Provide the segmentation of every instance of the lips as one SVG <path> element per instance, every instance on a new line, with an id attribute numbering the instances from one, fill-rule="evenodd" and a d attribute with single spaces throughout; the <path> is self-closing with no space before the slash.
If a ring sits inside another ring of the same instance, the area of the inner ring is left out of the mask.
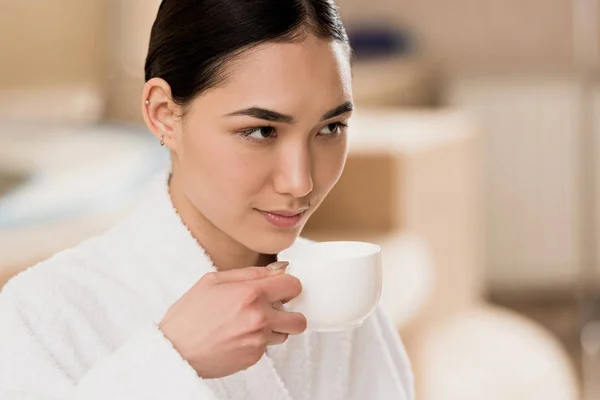
<path id="1" fill-rule="evenodd" d="M 266 212 L 268 211 L 262 211 L 267 213 L 284 217 L 293 217 L 303 213 L 306 210 L 304 209 L 300 209 L 302 210 L 294 211 L 272 211 Z"/>
<path id="2" fill-rule="evenodd" d="M 306 209 L 302 209 L 297 211 L 269 211 L 257 210 L 268 222 L 275 226 L 279 228 L 288 229 L 296 227 L 300 222 L 303 218 L 306 211 Z"/>

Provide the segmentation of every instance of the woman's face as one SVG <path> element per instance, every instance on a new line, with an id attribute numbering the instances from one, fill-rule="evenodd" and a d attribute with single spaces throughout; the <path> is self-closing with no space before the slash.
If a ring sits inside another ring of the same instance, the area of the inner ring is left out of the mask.
<path id="1" fill-rule="evenodd" d="M 180 175 L 179 180 L 188 200 L 214 227 L 245 247 L 261 253 L 274 254 L 290 246 L 300 233 L 307 220 L 339 179 L 345 163 L 347 152 L 346 126 L 352 110 L 351 75 L 348 51 L 343 44 L 322 40 L 310 35 L 303 42 L 288 44 L 266 44 L 248 52 L 229 66 L 226 82 L 195 99 L 188 107 L 185 118 L 181 119 L 174 149 L 174 172 Z"/>

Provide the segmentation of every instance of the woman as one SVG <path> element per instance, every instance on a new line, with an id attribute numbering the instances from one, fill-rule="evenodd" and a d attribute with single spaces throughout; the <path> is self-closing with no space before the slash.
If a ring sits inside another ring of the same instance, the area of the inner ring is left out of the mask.
<path id="1" fill-rule="evenodd" d="M 172 169 L 153 196 L 128 219 L 100 237 L 93 238 L 22 273 L 5 287 L 0 299 L 0 398 L 5 399 L 409 399 L 413 397 L 410 369 L 397 335 L 379 308 L 359 329 L 338 333 L 304 333 L 306 322 L 302 315 L 282 310 L 278 305 L 299 295 L 302 284 L 284 272 L 286 263 L 275 263 L 277 253 L 295 244 L 304 224 L 338 180 L 345 162 L 347 150 L 346 128 L 352 109 L 349 44 L 334 4 L 329 0 L 165 0 L 160 8 L 151 35 L 142 101 L 143 116 L 149 129 L 171 153 Z"/>

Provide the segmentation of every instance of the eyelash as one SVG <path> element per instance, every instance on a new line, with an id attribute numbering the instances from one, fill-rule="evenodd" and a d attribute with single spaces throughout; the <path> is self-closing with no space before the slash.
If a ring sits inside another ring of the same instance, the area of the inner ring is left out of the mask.
<path id="1" fill-rule="evenodd" d="M 265 129 L 269 129 L 272 134 L 273 132 L 276 136 L 276 130 L 273 126 L 267 125 L 263 126 L 261 126 L 247 129 L 243 131 L 240 132 L 240 135 L 244 138 L 251 141 L 258 142 L 269 141 L 269 140 L 274 138 L 273 136 L 267 137 L 263 139 L 257 139 L 250 137 L 250 135 L 257 131 Z"/>
<path id="2" fill-rule="evenodd" d="M 277 136 L 277 132 L 275 127 L 269 125 L 265 125 L 247 129 L 239 133 L 244 139 L 255 142 L 266 142 L 276 138 Z M 338 133 L 327 135 L 323 135 L 329 139 L 334 138 L 340 136 L 343 132 L 348 126 L 347 124 L 340 122 L 332 122 L 332 123 L 325 125 L 324 128 L 334 125 Z M 274 136 L 270 136 L 263 139 L 256 139 L 249 136 L 259 130 L 265 129 L 265 128 L 270 130 L 271 133 L 276 135 Z"/>

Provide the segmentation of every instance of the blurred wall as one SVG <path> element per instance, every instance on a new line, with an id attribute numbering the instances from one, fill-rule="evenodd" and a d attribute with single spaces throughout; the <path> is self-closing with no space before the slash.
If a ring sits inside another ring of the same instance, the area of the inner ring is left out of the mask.
<path id="1" fill-rule="evenodd" d="M 0 46 L 2 62 L 0 64 L 0 89 L 54 85 L 67 85 L 93 83 L 98 84 L 103 78 L 105 70 L 105 60 L 106 46 L 105 33 L 107 29 L 105 7 L 106 0 L 48 0 L 44 1 L 32 0 L 0 0 Z"/>
<path id="2" fill-rule="evenodd" d="M 107 5 L 107 12 L 112 25 L 109 35 L 110 46 L 108 80 L 109 94 L 107 106 L 107 118 L 112 120 L 142 122 L 140 110 L 141 104 L 141 93 L 144 83 L 144 68 L 151 28 L 161 0 L 108 0 Z"/>

